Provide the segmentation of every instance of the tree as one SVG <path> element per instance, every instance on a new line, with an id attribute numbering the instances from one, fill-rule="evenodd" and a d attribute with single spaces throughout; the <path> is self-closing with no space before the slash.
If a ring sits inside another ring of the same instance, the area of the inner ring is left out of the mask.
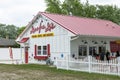
<path id="1" fill-rule="evenodd" d="M 1 38 L 5 38 L 6 34 L 5 29 L 6 25 L 4 24 L 0 24 L 0 36 Z"/>
<path id="2" fill-rule="evenodd" d="M 0 24 L 0 37 L 3 38 L 16 39 L 18 35 L 17 30 L 19 28 L 13 25 Z"/>
<path id="3" fill-rule="evenodd" d="M 82 17 L 83 15 L 83 17 L 96 18 L 96 7 L 94 5 L 90 5 L 88 1 L 83 5 Z"/>
<path id="4" fill-rule="evenodd" d="M 115 6 L 106 5 L 102 6 L 103 5 L 97 5 L 97 16 L 95 17 L 102 19 L 109 20 L 114 22 L 118 24 L 120 24 L 120 9 Z"/>
<path id="5" fill-rule="evenodd" d="M 24 26 L 20 27 L 17 29 L 17 34 L 20 35 L 26 27 Z"/>
<path id="6" fill-rule="evenodd" d="M 47 5 L 47 9 L 45 10 L 49 12 L 61 14 L 62 12 L 60 7 L 61 7 L 60 1 L 58 0 L 45 0 L 45 1 Z"/>
<path id="7" fill-rule="evenodd" d="M 0 24 L 0 37 L 2 38 L 6 38 L 15 40 L 17 38 L 18 34 L 17 29 L 18 31 L 18 27 L 17 27 L 13 25 Z M 20 47 L 20 45 L 16 43 L 15 43 L 13 47 Z"/>
<path id="8" fill-rule="evenodd" d="M 16 39 L 18 35 L 17 30 L 19 28 L 13 25 L 6 25 L 5 29 L 6 31 L 6 37 L 7 37 L 11 39 Z"/>
<path id="9" fill-rule="evenodd" d="M 65 0 L 62 5 L 62 11 L 64 14 L 71 15 L 82 16 L 83 6 L 80 2 L 79 0 Z"/>
<path id="10" fill-rule="evenodd" d="M 120 25 L 120 8 L 116 7 L 118 6 L 104 5 L 90 5 L 88 1 L 89 0 L 87 0 L 85 4 L 83 2 L 82 4 L 80 0 L 64 0 L 62 4 L 60 1 L 61 0 L 46 0 L 47 6 L 47 7 L 46 11 L 52 13 L 64 14 L 68 15 L 81 16 L 79 17 L 83 16 L 81 17 L 95 18 L 104 19 L 112 21 Z"/>

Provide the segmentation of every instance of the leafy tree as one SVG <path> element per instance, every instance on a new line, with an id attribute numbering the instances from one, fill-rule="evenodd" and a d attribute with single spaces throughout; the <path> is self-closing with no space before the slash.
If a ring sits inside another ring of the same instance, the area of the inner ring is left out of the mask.
<path id="1" fill-rule="evenodd" d="M 80 2 L 79 0 L 65 0 L 62 5 L 62 12 L 65 14 L 71 15 L 82 16 L 83 6 Z"/>
<path id="2" fill-rule="evenodd" d="M 4 24 L 0 24 L 0 37 L 3 37 L 1 38 L 5 37 L 6 34 L 5 29 L 6 25 Z"/>
<path id="3" fill-rule="evenodd" d="M 98 8 L 97 13 L 97 17 L 96 15 L 97 18 L 109 20 L 114 22 L 118 24 L 120 24 L 120 9 L 115 6 L 105 5 L 106 6 L 98 5 L 97 6 L 97 10 Z"/>
<path id="4" fill-rule="evenodd" d="M 96 17 L 96 7 L 94 5 L 90 5 L 88 2 L 88 0 L 83 6 L 83 12 L 82 10 L 83 15 L 81 16 L 85 17 L 94 18 Z"/>
<path id="5" fill-rule="evenodd" d="M 47 8 L 46 11 L 54 13 L 58 13 L 61 14 L 62 13 L 61 9 L 61 5 L 59 0 L 45 0 L 46 4 L 47 4 Z"/>
<path id="6" fill-rule="evenodd" d="M 17 29 L 18 31 L 18 27 L 17 27 L 13 25 L 0 24 L 0 37 L 2 38 L 15 39 L 17 38 L 18 34 Z M 20 47 L 20 45 L 16 43 L 13 47 Z"/>
<path id="7" fill-rule="evenodd" d="M 16 39 L 17 35 L 17 27 L 13 25 L 0 24 L 0 37 L 4 38 L 15 39 Z"/>
<path id="8" fill-rule="evenodd" d="M 90 5 L 88 1 L 88 0 L 85 2 L 87 3 L 81 3 L 81 1 L 79 0 L 64 0 L 62 4 L 60 1 L 61 0 L 46 0 L 47 6 L 46 12 L 47 11 L 51 13 L 65 14 L 70 15 L 79 16 L 93 18 L 97 18 L 109 20 L 114 22 L 120 25 L 120 8 L 116 7 L 118 6 L 105 5 L 104 6 L 102 5 Z"/>
<path id="9" fill-rule="evenodd" d="M 17 29 L 17 34 L 20 35 L 26 27 L 24 26 L 20 27 Z"/>
<path id="10" fill-rule="evenodd" d="M 5 31 L 6 29 L 5 33 L 6 31 L 6 36 L 7 36 L 11 39 L 16 39 L 18 34 L 17 31 L 18 27 L 17 27 L 13 25 L 8 25 L 4 28 L 6 28 Z"/>

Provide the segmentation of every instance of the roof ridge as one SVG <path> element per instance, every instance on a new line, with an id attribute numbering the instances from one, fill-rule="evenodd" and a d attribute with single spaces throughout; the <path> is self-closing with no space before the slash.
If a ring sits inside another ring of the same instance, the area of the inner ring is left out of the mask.
<path id="1" fill-rule="evenodd" d="M 111 22 L 113 21 L 102 19 L 96 18 L 92 18 L 79 16 L 71 15 L 73 16 L 62 14 L 53 13 L 45 12 L 39 12 L 40 15 L 42 13 L 55 15 L 64 16 L 76 18 L 80 18 L 87 19 L 97 20 L 102 21 Z"/>

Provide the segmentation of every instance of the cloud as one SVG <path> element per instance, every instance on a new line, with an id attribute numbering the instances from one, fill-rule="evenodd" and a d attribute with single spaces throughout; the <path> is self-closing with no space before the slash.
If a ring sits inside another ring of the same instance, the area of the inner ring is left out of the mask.
<path id="1" fill-rule="evenodd" d="M 35 15 L 40 11 L 44 11 L 46 8 L 45 0 L 1 0 L 0 3 L 0 23 L 9 24 L 13 24 L 20 27 L 20 26 L 24 26 L 28 24 L 28 22 L 32 20 L 33 16 L 34 15 Z M 115 4 L 119 6 L 120 8 L 120 1 L 118 0 L 89 0 L 90 4 Z M 87 0 L 80 0 L 84 2 Z"/>
<path id="2" fill-rule="evenodd" d="M 4 0 L 0 1 L 0 23 L 11 24 L 13 24 L 17 26 L 23 26 L 27 25 L 29 21 L 33 18 L 33 15 L 35 15 L 40 11 L 44 11 L 46 7 L 45 2 L 44 4 L 44 0 Z"/>

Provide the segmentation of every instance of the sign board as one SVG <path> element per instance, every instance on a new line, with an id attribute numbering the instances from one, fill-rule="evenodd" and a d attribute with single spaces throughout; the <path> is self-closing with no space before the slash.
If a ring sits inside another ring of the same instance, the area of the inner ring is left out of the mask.
<path id="1" fill-rule="evenodd" d="M 47 33 L 43 34 L 35 34 L 30 37 L 34 38 L 38 38 L 47 37 L 54 36 L 54 33 Z"/>

